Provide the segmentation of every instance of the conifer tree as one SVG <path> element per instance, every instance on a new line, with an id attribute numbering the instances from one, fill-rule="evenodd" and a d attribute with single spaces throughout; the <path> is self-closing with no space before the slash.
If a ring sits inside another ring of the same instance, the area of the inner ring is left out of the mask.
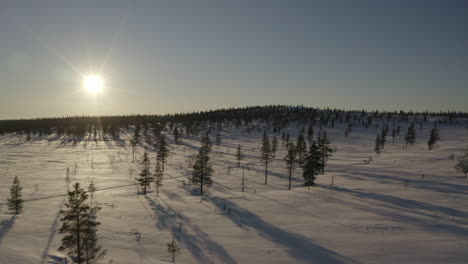
<path id="1" fill-rule="evenodd" d="M 157 159 L 159 159 L 161 163 L 161 168 L 164 173 L 164 166 L 168 156 L 169 156 L 169 149 L 166 142 L 165 137 L 162 133 L 158 138 L 157 141 L 157 150 L 158 156 L 157 154 Z"/>
<path id="2" fill-rule="evenodd" d="M 270 147 L 269 139 L 267 134 L 265 130 L 264 132 L 262 142 L 261 153 L 260 160 L 264 163 L 265 167 L 265 186 L 267 183 L 268 169 L 268 165 L 272 158 L 272 153 Z"/>
<path id="3" fill-rule="evenodd" d="M 415 142 L 416 136 L 415 125 L 413 121 L 409 127 L 408 126 L 407 132 L 405 136 L 405 147 L 407 150 L 408 145 L 411 146 L 413 146 Z"/>
<path id="4" fill-rule="evenodd" d="M 140 176 L 137 180 L 139 184 L 143 189 L 143 194 L 146 195 L 147 193 L 147 188 L 150 188 L 151 184 L 154 180 L 154 178 L 150 171 L 150 165 L 149 156 L 147 152 L 145 150 L 141 164 L 143 165 L 143 168 L 139 175 Z"/>
<path id="5" fill-rule="evenodd" d="M 289 185 L 288 190 L 292 189 L 291 188 L 292 180 L 292 171 L 294 170 L 297 160 L 296 156 L 297 152 L 296 147 L 293 142 L 290 142 L 287 146 L 287 153 L 284 159 L 288 168 L 289 176 Z"/>
<path id="6" fill-rule="evenodd" d="M 306 154 L 307 148 L 306 142 L 302 133 L 301 132 L 298 136 L 296 143 L 297 160 L 298 162 L 299 167 L 302 167 L 303 164 L 303 160 Z"/>
<path id="7" fill-rule="evenodd" d="M 174 236 L 173 234 L 171 242 L 167 243 L 168 248 L 168 252 L 171 253 L 172 257 L 172 262 L 175 262 L 175 255 L 179 253 L 181 249 L 181 248 L 175 240 Z"/>
<path id="8" fill-rule="evenodd" d="M 438 140 L 440 140 L 438 129 L 435 127 L 433 128 L 432 128 L 429 140 L 428 141 L 428 149 L 430 150 L 434 149 L 434 147 Z"/>
<path id="9" fill-rule="evenodd" d="M 392 143 L 395 143 L 395 138 L 397 134 L 396 135 L 396 130 L 395 126 L 393 126 L 392 133 Z"/>
<path id="10" fill-rule="evenodd" d="M 327 137 L 327 135 L 326 130 L 324 130 L 319 133 L 317 143 L 321 156 L 322 170 L 322 174 L 324 174 L 324 172 L 327 160 L 332 156 L 333 151 L 330 146 L 330 141 Z"/>
<path id="11" fill-rule="evenodd" d="M 240 167 L 241 161 L 244 157 L 244 154 L 242 153 L 241 146 L 239 143 L 237 149 L 236 157 L 238 164 L 237 163 L 238 167 Z"/>
<path id="12" fill-rule="evenodd" d="M 12 186 L 10 188 L 10 197 L 8 200 L 8 208 L 16 215 L 20 214 L 22 211 L 23 205 L 22 194 L 22 190 L 23 188 L 21 187 L 19 178 L 15 175 Z"/>
<path id="13" fill-rule="evenodd" d="M 386 136 L 387 132 L 385 131 L 387 131 L 385 127 L 383 127 L 381 132 L 380 139 L 380 146 L 382 150 L 383 150 L 386 143 Z"/>
<path id="14" fill-rule="evenodd" d="M 204 195 L 204 186 L 209 186 L 213 183 L 211 177 L 214 171 L 211 164 L 209 155 L 211 151 L 211 141 L 207 133 L 203 135 L 201 142 L 201 147 L 195 161 L 193 165 L 192 180 L 192 184 L 200 187 L 200 195 Z"/>
<path id="15" fill-rule="evenodd" d="M 307 133 L 307 139 L 310 145 L 312 143 L 314 134 L 314 131 L 312 122 L 310 123 L 309 124 L 309 125 Z"/>
<path id="16" fill-rule="evenodd" d="M 173 131 L 174 138 L 174 142 L 177 144 L 179 143 L 179 132 L 176 126 Z"/>
<path id="17" fill-rule="evenodd" d="M 303 177 L 305 181 L 305 186 L 311 186 L 315 184 L 314 182 L 316 178 L 316 175 L 320 174 L 322 167 L 321 158 L 319 150 L 317 145 L 315 141 L 311 141 L 309 152 L 305 159 L 305 163 L 303 169 Z"/>
<path id="18" fill-rule="evenodd" d="M 164 171 L 163 173 L 161 166 L 160 161 L 161 160 L 157 159 L 155 171 L 154 175 L 155 179 L 155 183 L 156 187 L 157 197 L 159 197 L 159 187 L 163 186 L 162 180 L 163 182 Z"/>
<path id="19" fill-rule="evenodd" d="M 381 138 L 379 134 L 377 134 L 375 142 L 375 146 L 374 150 L 377 155 L 378 158 L 382 151 L 381 144 Z"/>
<path id="20" fill-rule="evenodd" d="M 62 241 L 59 251 L 66 251 L 75 263 L 82 264 L 80 263 L 92 264 L 96 263 L 105 256 L 107 250 L 103 250 L 97 243 L 97 226 L 101 224 L 96 221 L 96 213 L 101 208 L 95 207 L 90 207 L 86 202 L 88 197 L 85 191 L 81 188 L 79 183 L 75 183 L 72 191 L 68 192 L 68 201 L 65 205 L 66 209 L 60 211 L 62 224 L 61 228 L 59 230 L 60 234 L 65 234 L 61 241 Z"/>
<path id="21" fill-rule="evenodd" d="M 274 136 L 272 141 L 271 146 L 272 159 L 274 159 L 275 158 L 278 147 L 278 141 L 276 136 Z"/>
<path id="22" fill-rule="evenodd" d="M 132 161 L 134 164 L 135 160 L 135 150 L 136 146 L 140 143 L 140 126 L 136 126 L 133 137 L 130 142 L 132 147 Z"/>

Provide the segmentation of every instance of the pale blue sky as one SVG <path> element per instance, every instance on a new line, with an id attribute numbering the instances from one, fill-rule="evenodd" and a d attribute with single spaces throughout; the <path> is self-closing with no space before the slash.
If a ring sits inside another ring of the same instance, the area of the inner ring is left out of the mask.
<path id="1" fill-rule="evenodd" d="M 0 119 L 13 118 L 93 114 L 169 113 L 237 106 L 276 104 L 301 104 L 317 107 L 333 107 L 350 109 L 409 110 L 447 110 L 468 111 L 468 1 L 394 0 L 390 1 L 366 0 L 318 1 L 248 0 L 86 1 L 0 1 Z M 100 72 L 107 84 L 105 92 L 97 96 L 90 96 L 81 87 L 81 73 Z"/>

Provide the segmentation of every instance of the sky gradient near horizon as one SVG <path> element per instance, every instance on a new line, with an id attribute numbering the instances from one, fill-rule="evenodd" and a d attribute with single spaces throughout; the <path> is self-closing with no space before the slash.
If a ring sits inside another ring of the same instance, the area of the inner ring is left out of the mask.
<path id="1" fill-rule="evenodd" d="M 279 104 L 302 104 L 307 106 L 373 110 L 468 111 L 468 1 L 419 0 L 371 1 L 330 0 L 318 1 L 247 0 L 227 1 L 222 0 L 98 1 L 0 1 L 0 119 L 81 115 L 149 114 L 185 112 L 236 106 Z M 82 90 L 82 74 L 99 72 L 107 82 L 104 92 L 94 97 Z"/>

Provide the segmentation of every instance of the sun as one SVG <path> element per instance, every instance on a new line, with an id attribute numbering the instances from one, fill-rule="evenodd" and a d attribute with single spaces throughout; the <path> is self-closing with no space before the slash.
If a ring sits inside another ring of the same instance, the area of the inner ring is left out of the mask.
<path id="1" fill-rule="evenodd" d="M 96 94 L 101 93 L 104 87 L 104 80 L 100 75 L 96 74 L 90 74 L 83 77 L 83 86 L 86 91 L 90 94 Z"/>

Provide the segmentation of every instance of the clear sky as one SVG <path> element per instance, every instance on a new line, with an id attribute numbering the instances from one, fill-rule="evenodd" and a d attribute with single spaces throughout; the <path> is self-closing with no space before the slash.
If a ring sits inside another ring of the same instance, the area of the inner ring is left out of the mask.
<path id="1" fill-rule="evenodd" d="M 91 114 L 173 113 L 236 106 L 276 104 L 300 104 L 317 107 L 333 107 L 349 109 L 414 110 L 447 110 L 468 111 L 468 1 L 446 0 L 388 0 L 297 1 L 293 0 L 226 0 L 70 1 L 0 1 L 0 119 Z M 82 77 L 89 73 L 99 73 L 105 81 L 103 93 L 92 95 L 83 90 Z"/>

